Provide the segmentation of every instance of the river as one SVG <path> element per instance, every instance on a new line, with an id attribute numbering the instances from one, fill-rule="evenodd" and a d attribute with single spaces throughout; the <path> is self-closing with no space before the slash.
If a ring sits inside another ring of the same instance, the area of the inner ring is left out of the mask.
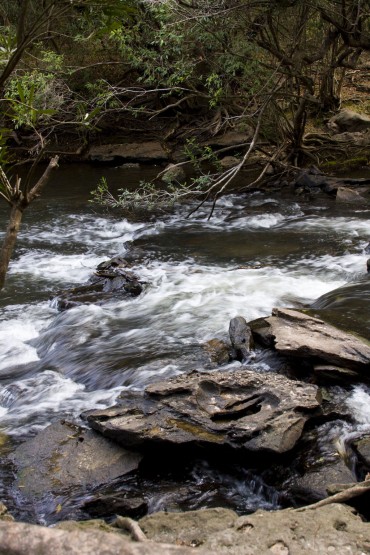
<path id="1" fill-rule="evenodd" d="M 228 195 L 220 199 L 213 217 L 208 221 L 209 205 L 187 219 L 189 206 L 176 207 L 173 213 L 154 218 L 135 217 L 130 221 L 117 213 L 108 213 L 89 204 L 89 193 L 104 173 L 113 187 L 132 186 L 156 173 L 157 168 L 105 169 L 77 165 L 61 167 L 54 175 L 46 192 L 26 213 L 7 281 L 0 302 L 0 431 L 15 445 L 34 434 L 58 418 L 77 418 L 86 409 L 110 406 L 124 389 L 141 389 L 151 382 L 186 372 L 200 365 L 203 344 L 214 337 L 226 339 L 230 319 L 239 314 L 250 320 L 269 314 L 274 306 L 300 307 L 312 305 L 317 312 L 323 311 L 339 326 L 354 330 L 369 339 L 370 281 L 366 272 L 370 236 L 369 205 L 343 205 L 323 196 L 308 200 L 290 195 L 254 193 L 243 195 Z M 83 283 L 99 263 L 118 254 L 124 255 L 134 245 L 138 258 L 133 270 L 145 281 L 144 291 L 139 297 L 100 306 L 86 305 L 59 314 L 49 300 L 57 290 Z M 345 400 L 356 414 L 360 426 L 370 425 L 370 392 L 365 386 L 356 386 Z M 251 365 L 262 371 L 269 371 L 272 362 L 258 352 Z M 4 230 L 6 213 L 2 209 L 0 216 Z"/>

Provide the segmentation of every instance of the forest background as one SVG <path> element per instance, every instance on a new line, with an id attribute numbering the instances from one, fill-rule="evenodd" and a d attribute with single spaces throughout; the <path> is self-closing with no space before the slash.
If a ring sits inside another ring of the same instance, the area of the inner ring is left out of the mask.
<path id="1" fill-rule="evenodd" d="M 196 165 L 205 160 L 214 164 L 216 170 L 213 174 L 201 172 L 189 184 L 172 186 L 171 195 L 194 194 L 217 197 L 230 185 L 240 170 L 257 157 L 261 165 L 255 184 L 272 175 L 283 175 L 307 164 L 323 165 L 333 163 L 344 156 L 368 163 L 368 149 L 353 149 L 351 142 L 338 144 L 332 141 L 325 128 L 327 119 L 341 108 L 344 96 L 348 107 L 370 114 L 366 80 L 369 73 L 368 53 L 370 49 L 370 0 L 8 0 L 0 9 L 0 196 L 10 207 L 10 222 L 0 256 L 0 289 L 4 279 L 24 211 L 40 193 L 60 157 L 82 157 L 91 144 L 118 140 L 123 141 L 158 139 L 163 143 L 180 145 L 188 159 Z M 239 145 L 239 161 L 227 170 L 218 167 L 216 154 L 204 143 L 229 130 L 244 134 L 248 140 Z M 26 179 L 19 180 L 17 167 L 20 162 L 33 161 L 33 166 Z M 51 160 L 43 176 L 35 181 L 34 171 L 42 159 Z M 151 184 L 134 198 L 139 202 L 156 197 Z M 104 182 L 95 196 L 102 202 L 112 200 Z M 122 195 L 119 204 L 129 203 L 132 197 L 131 193 Z"/>

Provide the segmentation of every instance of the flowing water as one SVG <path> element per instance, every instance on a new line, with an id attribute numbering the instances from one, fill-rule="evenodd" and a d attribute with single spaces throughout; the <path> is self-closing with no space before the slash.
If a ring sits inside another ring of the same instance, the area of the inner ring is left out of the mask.
<path id="1" fill-rule="evenodd" d="M 226 338 L 230 318 L 240 314 L 248 320 L 269 314 L 274 306 L 302 307 L 312 305 L 316 314 L 324 313 L 339 326 L 356 331 L 369 339 L 370 280 L 366 272 L 370 235 L 369 206 L 344 206 L 322 197 L 307 201 L 298 197 L 256 193 L 243 196 L 231 195 L 221 198 L 211 221 L 207 220 L 209 205 L 187 219 L 188 207 L 177 207 L 174 213 L 155 218 L 128 220 L 120 215 L 97 210 L 88 204 L 89 193 L 104 172 L 113 186 L 132 185 L 156 173 L 156 169 L 105 170 L 80 165 L 59 168 L 44 196 L 26 213 L 6 286 L 0 301 L 0 429 L 15 445 L 58 418 L 78 418 L 83 410 L 111 406 L 124 389 L 143 389 L 148 383 L 199 367 L 204 342 L 214 337 Z M 113 302 L 102 306 L 86 305 L 59 314 L 49 300 L 56 290 L 83 283 L 99 263 L 118 254 L 124 255 L 134 245 L 138 257 L 133 269 L 145 283 L 144 291 L 138 298 Z M 370 426 L 370 392 L 363 386 L 358 386 L 346 395 L 346 402 L 353 410 L 360 426 Z M 262 353 L 257 353 L 252 366 L 261 371 L 270 371 L 274 363 Z M 234 479 L 234 492 L 243 497 L 239 486 L 245 479 Z M 226 475 L 220 481 L 230 489 Z M 4 230 L 6 213 L 0 212 Z"/>

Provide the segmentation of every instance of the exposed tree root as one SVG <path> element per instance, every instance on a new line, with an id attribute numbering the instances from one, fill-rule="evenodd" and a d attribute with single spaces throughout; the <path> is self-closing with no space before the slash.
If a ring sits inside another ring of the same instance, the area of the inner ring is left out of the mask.
<path id="1" fill-rule="evenodd" d="M 345 503 L 365 493 L 370 491 L 370 478 L 368 474 L 366 478 L 363 482 L 360 482 L 324 499 L 310 505 L 296 509 L 294 510 L 297 512 L 301 512 L 314 509 L 331 504 L 336 503 Z"/>
<path id="2" fill-rule="evenodd" d="M 113 523 L 114 526 L 128 531 L 134 541 L 140 542 L 144 542 L 148 541 L 148 539 L 142 530 L 137 522 L 127 517 L 118 516 Z"/>

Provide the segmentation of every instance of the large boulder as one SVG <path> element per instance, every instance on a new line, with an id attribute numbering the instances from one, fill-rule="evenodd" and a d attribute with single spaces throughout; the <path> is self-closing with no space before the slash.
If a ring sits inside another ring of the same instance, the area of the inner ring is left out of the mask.
<path id="1" fill-rule="evenodd" d="M 153 163 L 162 162 L 168 160 L 168 155 L 160 143 L 156 141 L 148 141 L 150 142 L 117 144 L 109 144 L 97 146 L 93 146 L 90 150 L 88 156 L 91 161 L 103 163 L 109 163 L 113 162 L 117 163 L 130 162 Z"/>
<path id="2" fill-rule="evenodd" d="M 332 504 L 315 509 L 274 511 L 258 511 L 252 515 L 238 517 L 236 513 L 227 510 L 213 509 L 199 511 L 178 513 L 156 513 L 141 520 L 139 524 L 147 539 L 139 542 L 130 541 L 119 529 L 104 527 L 83 527 L 75 526 L 59 528 L 49 528 L 14 522 L 0 522 L 0 555 L 178 555 L 312 555 L 332 553 L 354 555 L 369 553 L 370 536 L 369 525 L 348 506 L 336 504 Z"/>
<path id="3" fill-rule="evenodd" d="M 53 424 L 42 431 L 36 436 L 21 444 L 12 455 L 12 459 L 17 470 L 16 481 L 16 486 L 22 496 L 35 501 L 48 497 L 47 509 L 49 518 L 45 513 L 44 517 L 53 520 L 58 519 L 68 513 L 68 504 L 71 504 L 71 498 L 113 481 L 136 470 L 142 458 L 139 454 L 125 449 L 97 433 L 63 421 Z M 69 501 L 64 508 L 62 498 L 68 498 Z"/>
<path id="4" fill-rule="evenodd" d="M 360 114 L 351 110 L 342 110 L 337 114 L 330 119 L 328 123 L 329 128 L 335 133 L 352 132 L 358 132 L 365 131 L 370 128 L 370 117 L 363 114 Z"/>
<path id="5" fill-rule="evenodd" d="M 227 372 L 217 371 L 210 373 L 194 372 L 148 386 L 144 395 L 137 394 L 135 398 L 122 396 L 122 405 L 105 410 L 92 411 L 85 414 L 90 426 L 125 446 L 155 448 L 159 445 L 173 445 L 193 448 L 197 446 L 218 448 L 229 447 L 280 454 L 291 450 L 301 436 L 304 425 L 312 413 L 320 412 L 316 386 L 295 381 L 274 373 L 260 373 L 245 369 Z"/>
<path id="6" fill-rule="evenodd" d="M 366 199 L 359 193 L 365 193 L 369 190 L 362 190 L 360 191 L 353 189 L 345 187 L 338 187 L 337 190 L 336 196 L 336 200 L 342 202 L 353 202 L 362 203 L 366 202 Z"/>
<path id="7" fill-rule="evenodd" d="M 280 354 L 312 360 L 313 364 L 323 361 L 336 366 L 350 369 L 369 376 L 370 366 L 370 344 L 366 340 L 354 335 L 344 332 L 320 319 L 315 318 L 297 310 L 277 308 L 273 310 L 272 316 L 264 319 L 265 327 L 259 325 L 265 337 L 271 337 L 274 343 L 275 348 Z M 259 332 L 257 329 L 257 338 Z"/>

